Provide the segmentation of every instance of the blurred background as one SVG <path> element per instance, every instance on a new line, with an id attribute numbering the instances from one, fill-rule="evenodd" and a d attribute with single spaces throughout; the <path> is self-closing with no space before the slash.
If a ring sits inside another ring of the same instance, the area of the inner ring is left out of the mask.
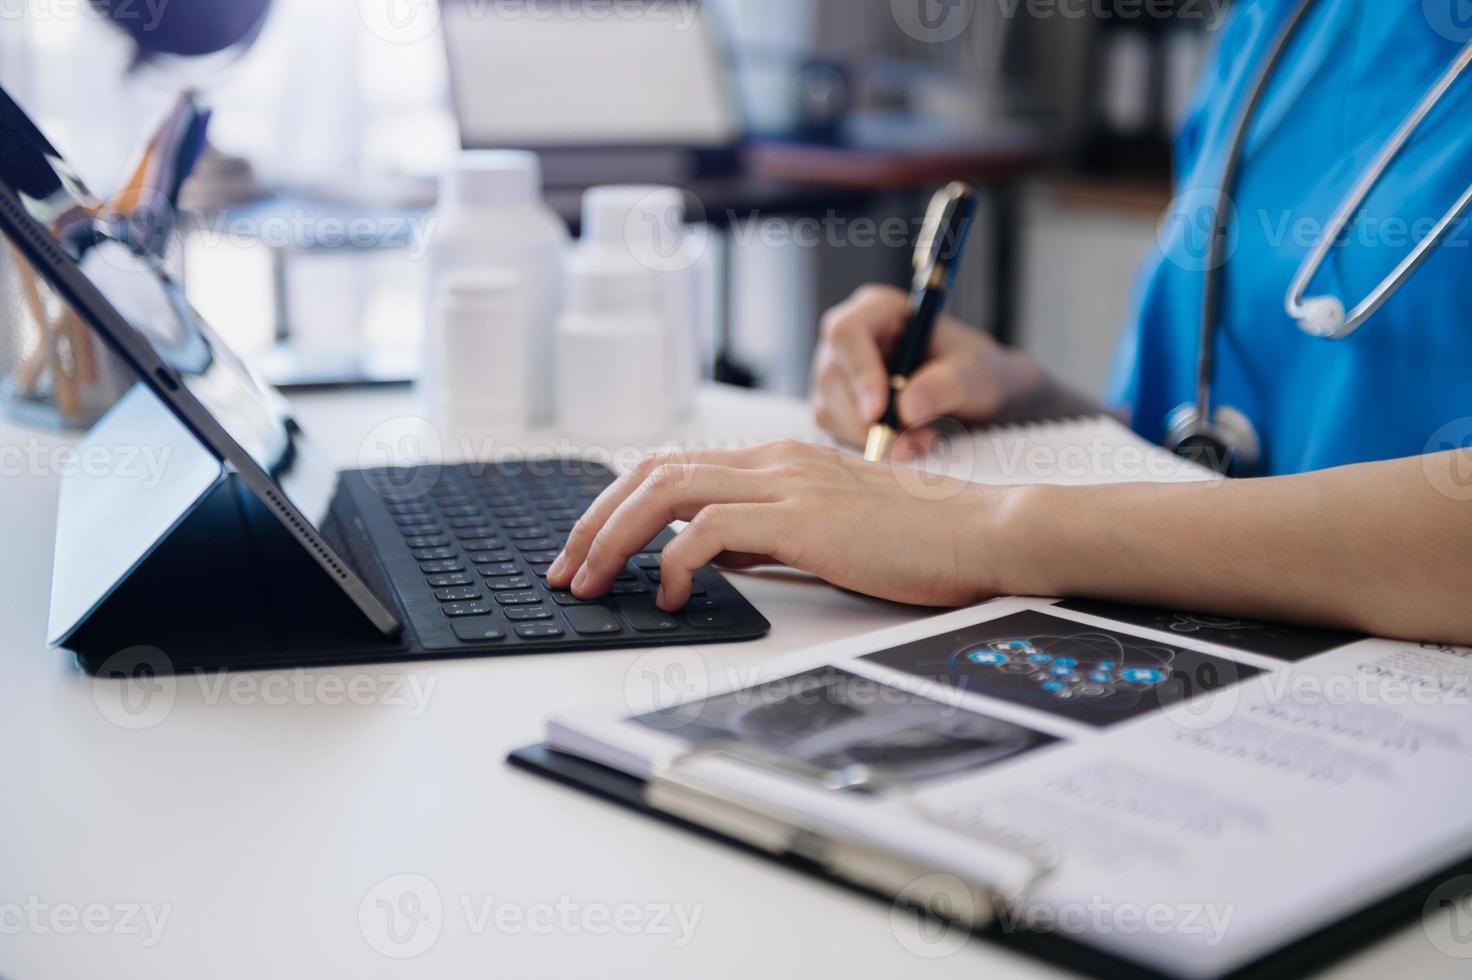
<path id="1" fill-rule="evenodd" d="M 677 184 L 691 191 L 691 217 L 711 223 L 700 261 L 709 299 L 699 327 L 706 373 L 791 394 L 805 394 L 820 312 L 867 280 L 904 284 L 915 222 L 931 192 L 950 178 L 975 180 L 987 203 L 953 312 L 1026 348 L 1083 391 L 1103 389 L 1137 270 L 1170 195 L 1170 135 L 1183 112 L 1227 0 L 706 0 L 276 0 L 235 45 L 200 58 L 148 51 L 115 15 L 131 2 L 136 26 L 170 10 L 166 0 L 23 0 L 0 8 L 0 80 L 97 191 L 118 187 L 150 130 L 187 87 L 213 110 L 208 149 L 185 190 L 181 271 L 194 302 L 238 348 L 262 359 L 279 382 L 406 380 L 413 376 L 424 323 L 423 219 L 435 202 L 435 181 L 462 148 L 528 147 L 542 151 L 548 201 L 576 231 L 580 191 L 595 184 L 635 180 Z M 362 233 L 324 242 L 323 216 Z"/>

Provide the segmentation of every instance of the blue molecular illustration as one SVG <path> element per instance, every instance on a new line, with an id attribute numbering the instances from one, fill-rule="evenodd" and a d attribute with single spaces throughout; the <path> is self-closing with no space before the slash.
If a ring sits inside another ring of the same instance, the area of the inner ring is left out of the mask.
<path id="1" fill-rule="evenodd" d="M 1176 652 L 1168 647 L 1125 642 L 1107 633 L 1081 632 L 1066 636 L 1038 636 L 995 640 L 958 652 L 951 665 L 990 668 L 1015 679 L 1034 681 L 1038 693 L 1059 700 L 1107 698 L 1112 695 L 1136 696 L 1159 687 L 1169 679 Z"/>
<path id="2" fill-rule="evenodd" d="M 863 659 L 991 698 L 1019 703 L 1086 724 L 1107 726 L 1160 709 L 1163 705 L 1200 696 L 1260 673 L 1261 669 L 1210 654 L 1029 609 L 868 655 Z"/>

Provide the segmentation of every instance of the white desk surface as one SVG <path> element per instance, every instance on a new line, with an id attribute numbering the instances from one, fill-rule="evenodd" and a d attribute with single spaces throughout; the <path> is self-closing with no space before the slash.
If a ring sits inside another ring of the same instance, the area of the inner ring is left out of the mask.
<path id="1" fill-rule="evenodd" d="M 173 685 L 172 706 L 149 728 L 114 724 L 118 681 L 93 683 L 65 653 L 43 647 L 59 465 L 52 449 L 73 440 L 0 422 L 0 630 L 5 660 L 0 713 L 0 975 L 10 980 L 305 977 L 683 977 L 749 980 L 753 976 L 996 978 L 1057 975 L 1035 961 L 972 942 L 957 950 L 942 942 L 911 952 L 895 931 L 890 908 L 508 768 L 507 751 L 540 740 L 546 715 L 559 709 L 616 697 L 651 664 L 648 653 L 620 652 L 312 670 L 285 677 L 285 692 L 264 685 L 241 691 L 183 678 Z M 757 643 L 701 648 L 697 660 L 713 672 L 739 669 L 810 644 L 893 625 L 918 613 L 809 583 L 741 576 L 736 583 L 774 624 L 771 636 Z M 385 420 L 418 414 L 412 397 L 401 392 L 305 396 L 298 403 L 304 423 L 344 465 L 356 465 L 364 436 Z M 711 388 L 687 434 L 726 439 L 809 431 L 805 410 L 795 402 Z M 1466 963 L 1442 956 L 1417 924 L 1334 972 L 1337 977 L 1465 976 Z M 435 942 L 414 959 L 384 955 L 414 950 L 388 936 L 381 898 L 399 899 L 410 879 L 422 875 L 439 895 L 442 912 L 396 938 Z M 699 917 L 684 944 L 675 914 Z M 389 686 L 399 681 L 418 683 L 423 698 Z M 669 655 L 690 663 L 689 648 Z"/>

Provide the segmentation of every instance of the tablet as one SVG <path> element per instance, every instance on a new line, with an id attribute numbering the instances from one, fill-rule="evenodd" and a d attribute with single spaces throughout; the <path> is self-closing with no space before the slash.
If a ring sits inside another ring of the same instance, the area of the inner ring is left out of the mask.
<path id="1" fill-rule="evenodd" d="M 263 382 L 223 343 L 185 299 L 182 287 L 131 241 L 138 233 L 125 221 L 107 211 L 10 96 L 0 88 L 0 229 L 11 244 L 208 451 L 234 471 L 293 537 L 383 633 L 392 635 L 401 628 L 388 595 L 359 575 L 323 532 L 338 488 L 338 473 L 299 428 L 283 398 Z M 109 590 L 131 567 L 97 569 L 98 587 Z"/>

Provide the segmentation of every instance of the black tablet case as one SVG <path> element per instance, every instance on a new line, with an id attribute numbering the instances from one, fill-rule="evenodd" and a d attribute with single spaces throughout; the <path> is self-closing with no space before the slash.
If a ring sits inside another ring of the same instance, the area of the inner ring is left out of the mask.
<path id="1" fill-rule="evenodd" d="M 1471 852 L 1456 863 L 1379 902 L 1276 951 L 1219 980 L 1286 980 L 1304 977 L 1325 969 L 1417 920 L 1434 890 L 1452 877 L 1472 873 Z M 507 761 L 513 766 L 674 825 L 691 832 L 892 905 L 894 896 L 855 885 L 800 857 L 775 855 L 698 825 L 651 808 L 645 802 L 644 781 L 596 763 L 562 753 L 542 744 L 512 752 Z M 1100 951 L 1060 935 L 1009 931 L 991 927 L 974 931 L 976 939 L 1029 955 L 1083 975 L 1112 980 L 1178 980 L 1171 975 Z"/>

